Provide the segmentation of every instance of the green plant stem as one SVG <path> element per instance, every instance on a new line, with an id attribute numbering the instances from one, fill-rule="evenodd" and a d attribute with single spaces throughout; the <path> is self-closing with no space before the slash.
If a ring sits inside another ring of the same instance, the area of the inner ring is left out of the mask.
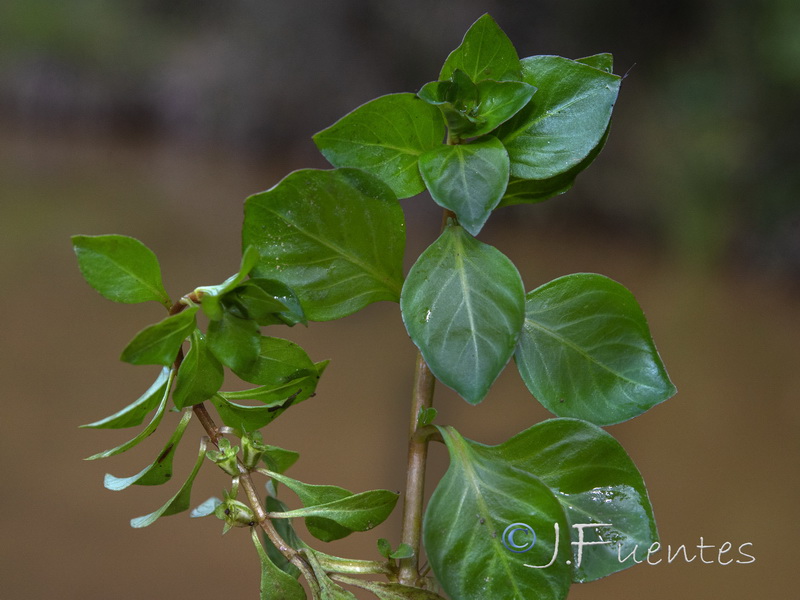
<path id="1" fill-rule="evenodd" d="M 317 581 L 309 566 L 299 553 L 287 543 L 283 539 L 274 527 L 266 512 L 256 489 L 249 470 L 240 461 L 239 466 L 239 482 L 247 497 L 248 503 L 256 516 L 258 525 L 278 550 L 293 564 L 298 568 L 312 587 L 318 587 Z M 203 403 L 192 406 L 194 412 L 213 444 L 218 447 L 218 443 L 222 436 L 220 430 Z"/>
<path id="2" fill-rule="evenodd" d="M 406 491 L 403 508 L 401 542 L 408 544 L 413 550 L 414 556 L 400 560 L 399 582 L 405 585 L 416 586 L 420 578 L 419 569 L 419 557 L 421 545 L 421 534 L 423 514 L 424 484 L 428 443 L 428 437 L 418 435 L 418 417 L 421 410 L 431 407 L 435 388 L 435 378 L 420 353 L 417 353 L 410 422 L 408 460 Z"/>

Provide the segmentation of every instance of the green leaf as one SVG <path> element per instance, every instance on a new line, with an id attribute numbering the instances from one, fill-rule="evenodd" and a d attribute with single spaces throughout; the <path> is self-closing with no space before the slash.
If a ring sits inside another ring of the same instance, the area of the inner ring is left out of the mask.
<path id="1" fill-rule="evenodd" d="M 567 562 L 571 554 L 568 524 L 563 508 L 549 488 L 528 471 L 516 467 L 497 449 L 464 439 L 452 428 L 439 428 L 449 451 L 450 466 L 431 497 L 425 516 L 423 526 L 424 546 L 436 578 L 449 597 L 463 599 L 514 598 L 535 598 L 543 600 L 560 600 L 566 597 L 571 583 L 571 569 Z M 511 552 L 509 544 L 521 544 L 522 538 L 514 535 L 513 529 L 521 524 L 531 528 L 537 537 L 527 552 Z"/>
<path id="2" fill-rule="evenodd" d="M 124 452 L 134 447 L 152 434 L 156 430 L 162 419 L 165 412 L 170 390 L 174 376 L 174 371 L 170 369 L 168 380 L 163 390 L 163 395 L 154 415 L 150 422 L 137 436 L 125 443 L 116 447 L 96 454 L 86 458 L 85 460 L 93 460 L 113 456 Z"/>
<path id="3" fill-rule="evenodd" d="M 465 35 L 461 45 L 450 54 L 443 65 L 439 78 L 441 80 L 449 79 L 457 68 L 463 71 L 474 81 L 478 82 L 489 79 L 497 80 L 512 79 L 518 79 L 520 75 L 520 62 L 513 44 L 490 15 L 485 14 L 472 25 Z"/>
<path id="4" fill-rule="evenodd" d="M 207 440 L 205 437 L 201 440 L 199 453 L 195 464 L 189 476 L 177 493 L 165 504 L 162 507 L 150 514 L 132 519 L 130 523 L 132 528 L 141 528 L 149 526 L 159 518 L 163 516 L 167 516 L 179 513 L 188 510 L 191 502 L 191 490 L 195 479 L 205 459 Z"/>
<path id="5" fill-rule="evenodd" d="M 267 466 L 269 470 L 281 473 L 285 472 L 289 468 L 299 459 L 299 453 L 293 451 L 270 445 L 265 445 L 266 449 L 262 456 L 262 460 Z"/>
<path id="6" fill-rule="evenodd" d="M 169 366 L 173 364 L 184 341 L 191 333 L 196 325 L 195 314 L 199 308 L 195 306 L 187 309 L 177 314 L 169 316 L 159 322 L 149 326 L 139 332 L 123 351 L 120 360 L 137 365 L 152 364 Z"/>
<path id="7" fill-rule="evenodd" d="M 222 314 L 221 297 L 233 290 L 246 278 L 257 262 L 259 257 L 257 250 L 252 247 L 247 247 L 243 253 L 239 271 L 221 284 L 214 286 L 205 286 L 196 288 L 194 292 L 196 296 L 200 298 L 201 306 L 204 311 L 210 319 L 215 320 L 222 318 Z"/>
<path id="8" fill-rule="evenodd" d="M 147 391 L 131 404 L 110 416 L 92 423 L 81 425 L 82 428 L 109 428 L 114 429 L 131 427 L 139 425 L 143 422 L 145 416 L 156 407 L 163 398 L 171 370 L 169 367 L 163 367 L 157 378 Z"/>
<path id="9" fill-rule="evenodd" d="M 478 107 L 478 89 L 474 82 L 461 70 L 456 70 L 449 81 L 433 82 L 424 85 L 417 94 L 419 98 L 430 104 L 439 108 L 448 127 L 448 138 L 464 138 L 472 136 L 475 129 L 485 122 L 477 115 Z"/>
<path id="10" fill-rule="evenodd" d="M 236 372 L 251 367 L 257 359 L 261 335 L 258 325 L 254 320 L 239 317 L 226 310 L 222 314 L 220 319 L 210 321 L 207 332 L 208 348 L 221 363 Z"/>
<path id="11" fill-rule="evenodd" d="M 379 97 L 359 107 L 313 137 L 315 143 L 327 160 L 336 167 L 354 167 L 370 173 L 386 183 L 398 198 L 408 198 L 425 190 L 417 169 L 417 159 L 422 153 L 442 143 L 445 135 L 444 125 L 437 109 L 408 92 Z"/>
<path id="12" fill-rule="evenodd" d="M 460 225 L 473 235 L 477 235 L 505 192 L 509 176 L 509 157 L 502 143 L 494 137 L 486 137 L 468 144 L 441 146 L 422 155 L 419 163 L 420 171 L 435 202 L 441 206 L 456 213 Z"/>
<path id="13" fill-rule="evenodd" d="M 120 235 L 105 235 L 93 236 L 77 235 L 72 237 L 72 241 L 82 275 L 93 288 L 107 299 L 117 302 L 128 303 L 136 303 L 154 300 L 169 308 L 172 303 L 163 286 L 159 264 L 155 254 L 137 239 Z"/>
<path id="14" fill-rule="evenodd" d="M 293 290 L 281 281 L 259 278 L 249 280 L 228 295 L 225 300 L 226 304 L 238 307 L 242 316 L 253 320 L 262 326 L 282 323 L 291 326 L 300 323 L 306 324 L 306 317 L 299 300 Z"/>
<path id="15" fill-rule="evenodd" d="M 308 319 L 318 321 L 332 320 L 354 313 L 370 303 L 382 300 L 397 301 L 403 281 L 402 264 L 405 241 L 405 227 L 402 209 L 389 188 L 367 173 L 351 169 L 321 171 L 308 169 L 291 173 L 271 190 L 249 197 L 245 204 L 244 243 L 256 245 L 262 258 L 255 270 L 256 276 L 279 279 L 293 289 L 302 303 Z"/>
<path id="16" fill-rule="evenodd" d="M 314 392 L 301 395 L 304 385 L 311 385 L 310 379 L 298 380 L 297 394 L 259 406 L 252 406 L 242 405 L 231 401 L 219 394 L 212 396 L 210 400 L 217 410 L 224 424 L 240 431 L 254 431 L 260 429 L 273 421 L 292 405 L 299 403 L 311 396 Z"/>
<path id="17" fill-rule="evenodd" d="M 559 416 L 582 418 L 600 425 L 610 425 L 630 419 L 672 396 L 675 392 L 653 342 L 644 315 L 632 294 L 621 284 L 598 274 L 574 274 L 557 279 L 534 290 L 526 296 L 525 324 L 515 355 L 518 368 L 528 389 L 547 409 Z"/>
<path id="18" fill-rule="evenodd" d="M 312 567 L 315 577 L 320 588 L 319 595 L 319 600 L 357 600 L 355 596 L 351 593 L 332 581 L 325 570 L 320 563 L 316 552 L 310 548 L 304 548 L 303 555 Z"/>
<path id="19" fill-rule="evenodd" d="M 520 204 L 539 203 L 557 195 L 562 194 L 569 190 L 574 184 L 577 176 L 591 164 L 604 146 L 610 131 L 610 125 L 598 144 L 582 162 L 565 172 L 547 179 L 539 180 L 522 179 L 511 177 L 505 193 L 499 205 L 499 207 Z"/>
<path id="20" fill-rule="evenodd" d="M 203 402 L 215 394 L 222 385 L 224 377 L 222 366 L 210 351 L 205 338 L 199 330 L 195 329 L 191 336 L 191 346 L 178 369 L 173 398 L 176 408 L 180 409 Z"/>
<path id="21" fill-rule="evenodd" d="M 610 435 L 595 425 L 577 419 L 553 419 L 534 426 L 492 449 L 515 468 L 532 473 L 552 490 L 566 513 L 572 537 L 574 581 L 581 582 L 591 581 L 632 566 L 633 560 L 622 561 L 638 548 L 636 555 L 641 558 L 658 538 L 657 530 L 645 485 L 637 468 L 620 444 Z M 575 527 L 590 524 L 609 524 L 603 527 Z M 581 528 L 583 532 L 583 543 L 578 539 Z M 579 549 L 581 554 L 580 565 L 577 557 Z"/>
<path id="22" fill-rule="evenodd" d="M 337 486 L 307 484 L 274 472 L 268 472 L 269 476 L 290 488 L 300 499 L 305 508 L 287 511 L 274 515 L 279 518 L 289 518 L 304 517 L 310 533 L 323 541 L 331 541 L 345 536 L 354 531 L 366 531 L 383 522 L 392 511 L 399 497 L 397 493 L 386 490 L 373 490 L 355 494 Z M 333 521 L 340 529 L 328 529 L 328 521 Z M 329 537 L 332 532 L 343 534 L 336 537 Z M 316 536 L 322 531 L 323 537 Z"/>
<path id="23" fill-rule="evenodd" d="M 291 341 L 275 337 L 261 336 L 259 340 L 259 350 L 255 360 L 246 368 L 233 369 L 235 373 L 242 379 L 251 383 L 264 386 L 277 387 L 296 379 L 310 375 L 318 376 L 317 368 L 302 348 Z"/>
<path id="24" fill-rule="evenodd" d="M 274 564 L 261 544 L 256 527 L 251 527 L 251 537 L 258 553 L 261 564 L 260 600 L 303 600 L 307 598 L 305 590 L 295 577 L 287 573 Z"/>
<path id="25" fill-rule="evenodd" d="M 576 62 L 586 64 L 592 67 L 609 73 L 613 73 L 613 55 L 609 53 L 602 53 L 578 59 L 576 59 Z"/>
<path id="26" fill-rule="evenodd" d="M 480 402 L 513 353 L 524 320 L 524 290 L 519 274 L 511 261 L 496 249 L 474 239 L 460 227 L 450 225 L 442 234 L 419 258 L 409 273 L 401 299 L 403 321 L 412 340 L 419 349 L 434 375 L 472 404 Z"/>
<path id="27" fill-rule="evenodd" d="M 184 413 L 175 431 L 155 461 L 137 474 L 129 477 L 120 478 L 106 473 L 104 480 L 104 488 L 114 491 L 120 491 L 132 485 L 160 485 L 165 483 L 172 477 L 174 455 L 179 443 L 192 416 L 191 410 Z"/>
<path id="28" fill-rule="evenodd" d="M 473 136 L 479 136 L 493 131 L 521 110 L 530 100 L 536 91 L 536 87 L 523 82 L 486 80 L 477 83 L 478 101 L 477 117 L 483 123 L 469 134 Z"/>
<path id="29" fill-rule="evenodd" d="M 510 156 L 512 176 L 523 179 L 548 179 L 566 172 L 580 163 L 595 149 L 607 130 L 621 81 L 620 77 L 594 68 L 588 65 L 557 56 L 534 56 L 522 60 L 523 81 L 539 88 L 530 103 L 496 131 L 497 136 L 504 144 Z"/>

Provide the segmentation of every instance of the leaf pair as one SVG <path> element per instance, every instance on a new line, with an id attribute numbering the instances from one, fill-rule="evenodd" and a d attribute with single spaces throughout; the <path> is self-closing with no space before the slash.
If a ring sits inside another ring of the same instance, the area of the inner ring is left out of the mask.
<path id="1" fill-rule="evenodd" d="M 623 448 L 605 431 L 581 420 L 555 419 L 538 424 L 497 446 L 486 446 L 463 438 L 452 428 L 439 428 L 450 452 L 450 467 L 431 498 L 424 520 L 425 549 L 438 580 L 449 595 L 462 600 L 509 597 L 533 597 L 554 600 L 565 598 L 572 582 L 592 581 L 633 565 L 617 558 L 628 556 L 637 546 L 645 551 L 658 537 L 643 479 Z"/>

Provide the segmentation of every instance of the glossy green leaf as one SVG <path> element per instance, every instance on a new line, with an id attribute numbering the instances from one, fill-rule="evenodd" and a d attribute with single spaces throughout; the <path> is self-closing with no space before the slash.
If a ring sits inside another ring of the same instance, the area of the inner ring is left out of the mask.
<path id="1" fill-rule="evenodd" d="M 355 494 L 337 486 L 306 484 L 275 472 L 269 472 L 270 477 L 289 487 L 303 503 L 303 508 L 288 511 L 275 515 L 280 518 L 289 518 L 304 517 L 310 533 L 324 541 L 338 539 L 354 531 L 366 531 L 383 522 L 393 510 L 399 495 L 388 490 L 373 490 Z M 339 528 L 331 528 L 327 521 L 333 521 Z M 322 533 L 324 537 L 319 537 L 316 533 Z M 338 537 L 331 537 L 335 532 Z"/>
<path id="2" fill-rule="evenodd" d="M 221 284 L 214 286 L 204 286 L 195 289 L 195 295 L 200 298 L 201 306 L 203 310 L 211 320 L 216 320 L 222 318 L 222 314 L 221 297 L 235 289 L 246 277 L 257 263 L 259 256 L 257 250 L 252 247 L 247 247 L 243 253 L 239 271 Z"/>
<path id="3" fill-rule="evenodd" d="M 515 355 L 518 368 L 528 389 L 547 409 L 559 416 L 581 418 L 600 425 L 610 425 L 630 419 L 672 396 L 675 392 L 653 342 L 643 313 L 632 294 L 622 285 L 606 277 L 595 274 L 574 274 L 557 279 L 534 290 L 526 296 L 525 324 Z"/>
<path id="4" fill-rule="evenodd" d="M 481 125 L 472 131 L 470 135 L 479 136 L 493 131 L 520 111 L 530 100 L 536 91 L 536 87 L 523 82 L 509 81 L 497 81 L 488 80 L 477 83 L 478 101 L 477 117 L 481 120 Z"/>
<path id="5" fill-rule="evenodd" d="M 155 408 L 163 399 L 171 371 L 170 367 L 163 367 L 157 378 L 147 391 L 142 394 L 136 401 L 110 416 L 92 423 L 81 425 L 82 428 L 112 428 L 110 429 L 133 427 L 141 424 L 145 416 Z"/>
<path id="6" fill-rule="evenodd" d="M 274 564 L 261 544 L 257 530 L 254 526 L 251 530 L 251 537 L 258 553 L 261 565 L 261 575 L 260 600 L 305 600 L 307 596 L 305 591 L 297 579 Z"/>
<path id="7" fill-rule="evenodd" d="M 280 473 L 284 473 L 289 468 L 296 463 L 300 456 L 297 452 L 270 445 L 266 445 L 266 449 L 262 456 L 262 460 L 267 466 L 269 470 Z"/>
<path id="8" fill-rule="evenodd" d="M 491 598 L 535 598 L 543 600 L 560 600 L 566 597 L 572 580 L 571 567 L 566 563 L 571 557 L 569 526 L 562 506 L 548 487 L 528 471 L 514 467 L 498 449 L 464 439 L 452 428 L 439 428 L 447 445 L 450 457 L 450 467 L 432 494 L 423 523 L 424 548 L 437 579 L 448 596 L 462 600 L 481 600 Z M 508 547 L 523 540 L 514 535 L 514 527 L 521 524 L 531 528 L 537 537 L 527 552 L 512 552 Z"/>
<path id="9" fill-rule="evenodd" d="M 583 63 L 608 73 L 613 73 L 613 55 L 609 53 L 602 53 L 578 59 L 576 59 L 576 62 Z"/>
<path id="10" fill-rule="evenodd" d="M 445 135 L 445 130 L 438 110 L 410 93 L 399 93 L 379 97 L 357 108 L 326 129 L 316 134 L 313 138 L 317 146 L 328 161 L 336 167 L 351 167 L 360 169 L 375 176 L 387 184 L 398 198 L 408 198 L 425 190 L 417 169 L 417 158 L 424 152 L 442 143 Z"/>
<path id="11" fill-rule="evenodd" d="M 149 326 L 139 332 L 123 351 L 121 357 L 122 361 L 137 365 L 150 364 L 169 366 L 173 364 L 184 341 L 196 327 L 196 319 L 195 314 L 199 308 L 195 306 L 187 309 L 177 314 L 169 316 L 159 322 Z"/>
<path id="12" fill-rule="evenodd" d="M 388 187 L 367 173 L 352 169 L 321 171 L 309 169 L 293 172 L 270 190 L 250 197 L 246 202 L 243 235 L 244 243 L 255 245 L 262 258 L 254 271 L 257 277 L 278 279 L 293 289 L 300 300 L 308 319 L 318 321 L 332 320 L 354 313 L 370 303 L 382 300 L 397 301 L 403 281 L 402 262 L 405 243 L 404 216 L 399 203 Z"/>
<path id="13" fill-rule="evenodd" d="M 511 160 L 511 173 L 515 178 L 540 180 L 552 178 L 568 171 L 580 163 L 595 149 L 607 130 L 621 81 L 620 77 L 578 62 L 555 56 L 535 56 L 521 60 L 524 81 L 538 88 L 530 103 L 495 132 L 507 149 Z"/>
<path id="14" fill-rule="evenodd" d="M 207 442 L 207 438 L 204 437 L 201 441 L 199 454 L 195 464 L 189 476 L 177 493 L 165 504 L 160 508 L 152 513 L 132 519 L 130 523 L 132 528 L 141 528 L 149 526 L 159 518 L 163 516 L 167 516 L 179 513 L 189 509 L 191 500 L 191 490 L 195 479 L 205 459 L 205 455 Z"/>
<path id="15" fill-rule="evenodd" d="M 233 312 L 234 305 L 241 311 L 241 317 L 252 319 L 262 326 L 277 324 L 285 324 L 291 326 L 301 323 L 306 324 L 306 319 L 304 311 L 297 296 L 294 291 L 281 281 L 259 278 L 253 278 L 244 283 L 226 297 L 225 302 Z"/>
<path id="16" fill-rule="evenodd" d="M 250 319 L 241 318 L 228 311 L 224 311 L 220 319 L 210 321 L 207 331 L 208 348 L 220 363 L 231 368 L 234 372 L 251 367 L 257 359 L 260 345 L 260 331 L 257 323 Z"/>
<path id="17" fill-rule="evenodd" d="M 290 407 L 310 397 L 314 392 L 305 394 L 298 393 L 263 405 L 252 406 L 239 404 L 231 401 L 219 394 L 212 396 L 210 400 L 217 410 L 224 424 L 240 431 L 254 431 L 260 429 L 273 421 Z M 306 385 L 310 387 L 312 383 L 310 378 L 296 381 L 301 386 Z M 299 386 L 297 390 L 303 390 Z"/>
<path id="18" fill-rule="evenodd" d="M 227 400 L 254 400 L 271 405 L 277 402 L 282 403 L 289 399 L 298 402 L 307 398 L 313 394 L 318 382 L 330 361 L 326 360 L 314 363 L 314 372 L 299 376 L 286 382 L 275 385 L 266 385 L 245 390 L 222 392 L 218 394 Z M 305 373 L 308 366 L 303 366 L 300 372 Z"/>
<path id="19" fill-rule="evenodd" d="M 569 190 L 574 184 L 577 176 L 591 164 L 602 149 L 608 137 L 610 130 L 610 125 L 598 144 L 582 162 L 565 172 L 550 178 L 540 180 L 522 179 L 511 177 L 499 207 L 520 204 L 539 203 Z"/>
<path id="20" fill-rule="evenodd" d="M 561 504 L 569 521 L 573 547 L 573 576 L 575 581 L 582 582 L 595 580 L 634 565 L 633 559 L 623 560 L 638 548 L 636 555 L 640 561 L 651 545 L 659 539 L 645 484 L 637 468 L 620 444 L 605 431 L 585 421 L 574 419 L 553 419 L 534 426 L 492 449 L 515 468 L 532 473 L 551 489 Z M 604 527 L 575 527 L 590 524 L 606 524 Z M 583 544 L 578 535 L 583 529 Z"/>
<path id="21" fill-rule="evenodd" d="M 259 339 L 259 351 L 254 361 L 245 368 L 234 369 L 235 373 L 244 381 L 263 386 L 278 387 L 297 379 L 311 375 L 317 376 L 319 371 L 303 349 L 292 341 L 274 337 L 262 336 Z"/>
<path id="22" fill-rule="evenodd" d="M 477 114 L 479 98 L 477 86 L 463 71 L 456 69 L 449 81 L 432 82 L 423 86 L 417 94 L 419 98 L 432 105 L 438 107 L 447 125 L 448 133 L 448 138 L 464 138 L 473 136 L 473 131 L 484 122 Z M 438 145 L 427 152 L 441 146 Z"/>
<path id="23" fill-rule="evenodd" d="M 441 80 L 449 79 L 457 68 L 463 71 L 474 81 L 478 82 L 488 79 L 498 80 L 511 79 L 518 79 L 520 75 L 520 67 L 518 55 L 512 43 L 490 15 L 485 14 L 472 25 L 465 35 L 461 45 L 450 54 L 443 65 L 439 78 Z"/>
<path id="24" fill-rule="evenodd" d="M 175 431 L 155 461 L 137 474 L 129 477 L 120 478 L 106 473 L 103 486 L 112 491 L 120 491 L 132 485 L 160 485 L 165 483 L 172 477 L 174 455 L 192 415 L 191 411 L 186 411 L 181 419 Z"/>
<path id="25" fill-rule="evenodd" d="M 475 404 L 481 401 L 512 355 L 524 320 L 524 291 L 519 274 L 511 261 L 496 249 L 476 240 L 460 227 L 451 225 L 442 234 L 419 258 L 409 273 L 401 299 L 402 316 L 408 333 L 436 377 L 455 390 L 470 403 Z"/>
<path id="26" fill-rule="evenodd" d="M 159 263 L 154 253 L 137 239 L 120 235 L 105 235 L 93 236 L 77 235 L 72 237 L 72 241 L 82 275 L 93 288 L 106 298 L 116 302 L 133 303 L 156 301 L 169 308 L 171 304 L 170 300 L 163 286 Z"/>
<path id="27" fill-rule="evenodd" d="M 173 396 L 174 405 L 179 409 L 201 403 L 215 394 L 220 388 L 224 379 L 224 375 L 222 366 L 209 349 L 206 339 L 199 330 L 195 329 L 191 336 L 191 346 L 178 369 Z"/>
<path id="28" fill-rule="evenodd" d="M 502 143 L 494 137 L 485 137 L 468 144 L 443 145 L 422 155 L 419 163 L 420 171 L 434 201 L 441 206 L 456 213 L 460 225 L 472 235 L 477 235 L 504 194 L 509 176 L 509 157 Z"/>
<path id="29" fill-rule="evenodd" d="M 168 380 L 163 390 L 163 395 L 154 415 L 149 424 L 135 437 L 127 442 L 116 447 L 96 454 L 86 458 L 85 460 L 93 460 L 113 456 L 124 452 L 134 447 L 152 434 L 157 428 L 161 421 L 166 410 L 170 390 L 174 376 L 174 371 L 170 370 Z"/>

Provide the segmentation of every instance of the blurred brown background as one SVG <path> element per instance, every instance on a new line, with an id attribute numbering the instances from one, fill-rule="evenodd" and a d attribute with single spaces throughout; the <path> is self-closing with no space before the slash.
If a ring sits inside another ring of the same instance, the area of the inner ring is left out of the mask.
<path id="1" fill-rule="evenodd" d="M 244 529 L 220 537 L 221 524 L 213 518 L 191 522 L 185 514 L 163 519 L 145 530 L 131 530 L 127 520 L 158 508 L 177 488 L 182 476 L 162 488 L 138 488 L 115 494 L 102 488 L 102 474 L 131 475 L 150 462 L 165 438 L 157 435 L 126 455 L 87 464 L 82 458 L 128 439 L 129 432 L 77 430 L 134 400 L 156 375 L 154 370 L 121 364 L 115 358 L 135 332 L 162 315 L 156 306 L 117 306 L 97 296 L 79 277 L 68 235 L 120 232 L 144 240 L 160 257 L 167 289 L 174 297 L 225 278 L 237 269 L 242 200 L 299 167 L 325 167 L 309 136 L 377 94 L 414 90 L 436 76 L 443 60 L 477 16 L 490 11 L 524 55 L 559 54 L 573 58 L 606 51 L 615 53 L 617 73 L 627 72 L 607 148 L 570 193 L 542 205 L 500 210 L 481 236 L 517 262 L 528 289 L 568 272 L 595 271 L 616 278 L 637 295 L 679 395 L 631 422 L 609 428 L 630 453 L 646 478 L 665 546 L 751 542 L 751 565 L 685 564 L 642 565 L 599 582 L 574 587 L 570 598 L 712 599 L 788 598 L 800 584 L 796 560 L 799 441 L 800 221 L 798 150 L 800 83 L 800 5 L 793 0 L 637 2 L 450 0 L 321 1 L 97 0 L 5 0 L 0 6 L 0 268 L 2 276 L 2 525 L 0 598 L 118 599 L 219 597 L 257 598 L 257 561 Z M 355 490 L 403 487 L 407 408 L 414 352 L 393 304 L 381 303 L 340 322 L 276 333 L 303 343 L 314 360 L 333 359 L 316 398 L 288 412 L 268 429 L 268 441 L 303 453 L 291 474 L 312 483 L 335 483 Z M 493 444 L 548 416 L 529 396 L 513 369 L 506 370 L 483 405 L 472 408 L 441 386 L 436 397 L 441 423 L 453 424 L 471 439 Z M 415 256 L 436 236 L 440 213 L 426 197 L 404 201 L 410 234 L 408 257 Z M 397 542 L 397 516 L 377 530 L 333 545 L 328 551 L 373 559 L 378 535 Z M 206 467 L 195 486 L 194 503 L 221 492 L 223 477 Z M 175 473 L 187 471 L 196 451 L 187 436 Z M 437 478 L 447 466 L 445 452 L 434 446 L 430 473 Z"/>

